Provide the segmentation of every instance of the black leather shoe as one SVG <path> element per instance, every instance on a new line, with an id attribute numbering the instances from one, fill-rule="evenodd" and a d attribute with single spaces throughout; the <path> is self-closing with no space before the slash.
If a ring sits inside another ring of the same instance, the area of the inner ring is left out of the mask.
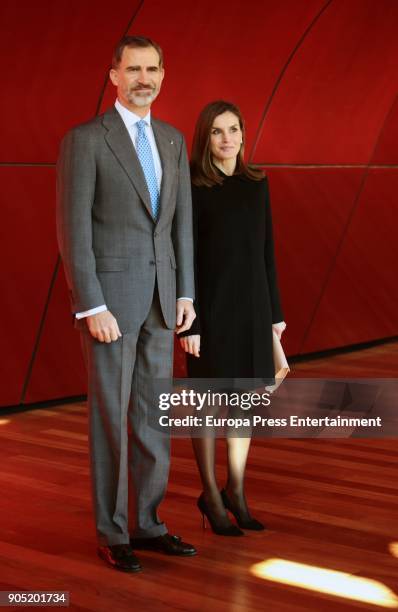
<path id="1" fill-rule="evenodd" d="M 121 545 L 103 546 L 98 548 L 98 556 L 115 569 L 126 572 L 138 572 L 143 569 L 129 544 L 123 544 Z"/>
<path id="2" fill-rule="evenodd" d="M 192 556 L 196 555 L 197 553 L 196 549 L 190 544 L 183 542 L 179 536 L 173 535 L 167 533 L 158 537 L 148 538 L 132 538 L 130 541 L 132 548 L 140 550 L 147 550 L 164 553 L 169 555 Z"/>
<path id="3" fill-rule="evenodd" d="M 240 528 L 244 529 L 257 531 L 261 531 L 266 529 L 265 525 L 258 521 L 258 520 L 251 517 L 247 518 L 242 518 L 238 510 L 234 508 L 232 503 L 227 494 L 225 488 L 220 492 L 225 508 L 227 509 L 232 513 L 236 520 Z"/>

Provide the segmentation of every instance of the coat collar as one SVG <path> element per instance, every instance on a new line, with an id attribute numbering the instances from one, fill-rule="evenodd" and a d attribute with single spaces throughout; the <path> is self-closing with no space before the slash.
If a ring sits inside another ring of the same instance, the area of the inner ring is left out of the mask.
<path id="1" fill-rule="evenodd" d="M 151 120 L 151 124 L 162 165 L 162 179 L 160 197 L 160 212 L 158 221 L 159 223 L 167 211 L 168 207 L 173 183 L 177 175 L 177 165 L 175 149 L 175 145 L 167 133 L 162 123 L 153 118 Z"/>

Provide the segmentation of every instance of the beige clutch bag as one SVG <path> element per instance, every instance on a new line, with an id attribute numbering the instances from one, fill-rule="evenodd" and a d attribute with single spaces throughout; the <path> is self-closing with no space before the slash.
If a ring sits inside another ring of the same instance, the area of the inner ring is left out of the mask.
<path id="1" fill-rule="evenodd" d="M 275 384 L 266 388 L 272 393 L 279 387 L 290 370 L 281 342 L 278 337 L 275 331 L 273 329 L 273 355 L 275 370 Z"/>

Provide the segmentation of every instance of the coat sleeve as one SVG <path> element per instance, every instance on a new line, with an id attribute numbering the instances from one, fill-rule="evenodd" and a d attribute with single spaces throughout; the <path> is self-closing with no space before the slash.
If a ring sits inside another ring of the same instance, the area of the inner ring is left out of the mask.
<path id="1" fill-rule="evenodd" d="M 96 176 L 96 169 L 94 149 L 86 130 L 76 128 L 68 133 L 63 140 L 57 165 L 57 206 L 56 215 L 58 243 L 70 292 L 73 312 L 82 312 L 106 304 L 96 272 L 96 263 L 92 245 L 92 207 L 94 200 Z"/>
<path id="2" fill-rule="evenodd" d="M 265 195 L 266 217 L 265 246 L 264 250 L 266 270 L 272 311 L 272 323 L 277 323 L 283 321 L 284 318 L 281 306 L 277 277 L 274 247 L 271 209 L 268 182 L 267 177 L 265 180 Z"/>
<path id="3" fill-rule="evenodd" d="M 177 297 L 189 297 L 194 298 L 193 244 L 192 215 L 192 204 L 189 166 L 184 138 L 181 135 L 181 146 L 178 167 L 178 188 L 175 212 L 173 220 L 172 233 L 173 246 L 175 252 L 177 268 L 176 273 L 176 285 Z"/>
<path id="4" fill-rule="evenodd" d="M 177 335 L 181 338 L 185 336 L 201 334 L 200 313 L 199 297 L 198 278 L 198 243 L 199 221 L 199 216 L 198 195 L 194 186 L 192 192 L 193 225 L 193 234 L 194 256 L 194 271 L 195 291 L 194 310 L 195 308 L 196 317 L 194 320 L 190 329 Z"/>

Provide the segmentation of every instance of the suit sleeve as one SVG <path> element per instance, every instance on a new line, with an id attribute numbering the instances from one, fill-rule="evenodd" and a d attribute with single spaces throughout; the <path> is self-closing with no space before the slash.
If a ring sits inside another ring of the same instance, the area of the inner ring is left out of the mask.
<path id="1" fill-rule="evenodd" d="M 96 264 L 92 246 L 92 207 L 94 200 L 96 176 L 96 169 L 94 149 L 85 130 L 74 129 L 67 134 L 62 142 L 60 154 L 57 164 L 57 235 L 59 247 L 64 266 L 67 282 L 70 290 L 73 312 L 83 312 L 97 307 L 106 303 L 103 294 L 96 272 Z"/>
<path id="2" fill-rule="evenodd" d="M 271 209 L 268 183 L 268 179 L 265 179 L 266 230 L 265 235 L 265 250 L 264 248 L 265 261 L 272 312 L 272 323 L 277 323 L 283 321 L 283 314 L 281 306 L 277 277 L 274 247 Z"/>
<path id="3" fill-rule="evenodd" d="M 194 267 L 195 293 L 196 297 L 194 301 L 194 306 L 196 317 L 194 320 L 190 329 L 177 335 L 179 338 L 190 335 L 201 334 L 200 311 L 198 281 L 198 244 L 199 222 L 199 216 L 198 193 L 193 186 L 192 196 L 193 216 L 193 232 L 194 254 Z"/>
<path id="4" fill-rule="evenodd" d="M 184 296 L 194 299 L 195 295 L 194 288 L 193 253 L 192 207 L 190 173 L 184 137 L 181 137 L 181 145 L 179 157 L 178 171 L 178 188 L 175 213 L 173 218 L 172 235 L 173 245 L 175 253 L 177 266 L 176 273 L 176 286 L 177 296 Z"/>

